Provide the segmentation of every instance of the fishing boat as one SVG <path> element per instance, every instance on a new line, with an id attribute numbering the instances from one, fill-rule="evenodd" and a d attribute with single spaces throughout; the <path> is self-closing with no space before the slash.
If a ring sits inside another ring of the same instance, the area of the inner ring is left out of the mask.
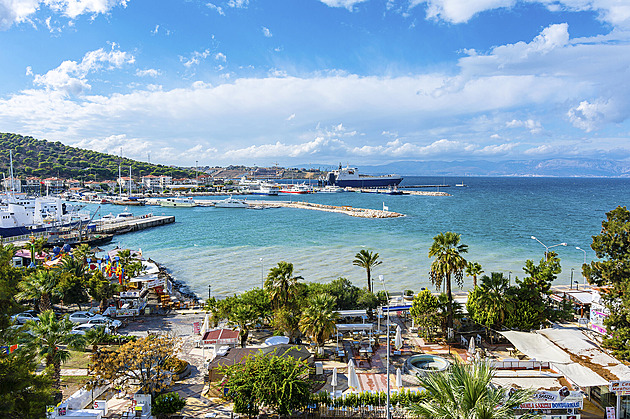
<path id="1" fill-rule="evenodd" d="M 167 198 L 159 203 L 163 207 L 173 207 L 188 208 L 197 206 L 196 202 L 194 201 L 192 197 L 176 197 L 172 198 Z"/>
<path id="2" fill-rule="evenodd" d="M 220 208 L 247 208 L 250 206 L 249 205 L 246 200 L 238 199 L 236 199 L 231 196 L 227 197 L 229 198 L 215 202 L 215 207 Z"/>

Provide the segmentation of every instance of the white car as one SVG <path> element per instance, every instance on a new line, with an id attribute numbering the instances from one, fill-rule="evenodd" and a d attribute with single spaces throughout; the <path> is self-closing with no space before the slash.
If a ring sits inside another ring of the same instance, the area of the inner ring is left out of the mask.
<path id="1" fill-rule="evenodd" d="M 91 325 L 99 325 L 106 326 L 112 329 L 117 329 L 122 326 L 122 322 L 120 320 L 114 319 L 110 319 L 107 317 L 102 316 L 105 318 L 93 318 L 89 320 L 86 324 Z"/>
<path id="2" fill-rule="evenodd" d="M 86 311 L 79 311 L 73 313 L 69 315 L 69 320 L 75 323 L 83 324 L 87 323 L 91 320 L 100 319 L 110 320 L 109 318 L 101 315 Z"/>
<path id="3" fill-rule="evenodd" d="M 93 329 L 96 325 L 80 324 L 76 326 L 75 326 L 70 333 L 73 334 L 85 335 L 85 333 L 89 330 Z"/>
<path id="4" fill-rule="evenodd" d="M 40 319 L 32 314 L 28 312 L 23 312 L 25 313 L 14 314 L 16 315 L 11 316 L 11 320 L 15 322 L 17 324 L 24 324 L 28 321 L 30 320 L 38 322 Z"/>

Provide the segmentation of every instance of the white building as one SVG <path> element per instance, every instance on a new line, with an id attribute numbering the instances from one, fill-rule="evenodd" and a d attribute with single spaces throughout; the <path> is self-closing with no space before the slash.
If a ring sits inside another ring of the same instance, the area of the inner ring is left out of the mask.
<path id="1" fill-rule="evenodd" d="M 12 191 L 18 193 L 22 192 L 22 183 L 21 179 L 17 178 L 12 178 L 11 177 L 3 179 L 3 189 L 7 191 Z"/>

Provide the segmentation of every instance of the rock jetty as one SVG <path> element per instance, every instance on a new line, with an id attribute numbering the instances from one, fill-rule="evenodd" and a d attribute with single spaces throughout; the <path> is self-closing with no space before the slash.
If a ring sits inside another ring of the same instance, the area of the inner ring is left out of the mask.
<path id="1" fill-rule="evenodd" d="M 367 218 L 395 218 L 404 216 L 404 214 L 388 211 L 376 210 L 372 209 L 356 208 L 349 206 L 335 206 L 303 202 L 275 202 L 281 206 L 293 208 L 306 209 L 340 213 L 354 217 Z"/>

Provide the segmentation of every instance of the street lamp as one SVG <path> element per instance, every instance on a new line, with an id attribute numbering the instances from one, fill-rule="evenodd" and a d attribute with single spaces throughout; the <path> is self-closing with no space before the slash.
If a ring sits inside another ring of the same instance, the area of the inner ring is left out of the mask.
<path id="1" fill-rule="evenodd" d="M 263 258 L 260 258 L 261 268 L 261 289 L 264 289 L 264 271 L 263 262 Z"/>
<path id="2" fill-rule="evenodd" d="M 576 246 L 576 249 L 582 251 L 584 253 L 584 257 L 583 264 L 584 266 L 586 263 L 586 256 L 587 258 L 586 250 L 585 250 L 581 248 Z M 587 283 L 586 278 L 583 273 L 584 279 L 584 286 Z"/>
<path id="3" fill-rule="evenodd" d="M 386 339 L 387 343 L 386 347 L 387 353 L 386 361 L 387 375 L 387 397 L 386 401 L 387 405 L 386 419 L 391 419 L 390 412 L 390 337 L 389 333 L 390 323 L 390 299 L 388 294 L 385 288 L 384 279 L 384 275 L 379 275 L 379 280 L 382 285 L 387 298 L 387 328 Z"/>
<path id="4" fill-rule="evenodd" d="M 571 268 L 570 277 L 570 289 L 572 289 L 573 280 L 574 268 Z"/>
<path id="5" fill-rule="evenodd" d="M 548 256 L 549 249 L 558 246 L 567 246 L 567 243 L 560 243 L 555 245 L 549 246 L 547 246 L 534 236 L 531 236 L 531 240 L 532 239 L 538 242 L 545 247 L 545 261 L 547 258 L 547 254 Z"/>

